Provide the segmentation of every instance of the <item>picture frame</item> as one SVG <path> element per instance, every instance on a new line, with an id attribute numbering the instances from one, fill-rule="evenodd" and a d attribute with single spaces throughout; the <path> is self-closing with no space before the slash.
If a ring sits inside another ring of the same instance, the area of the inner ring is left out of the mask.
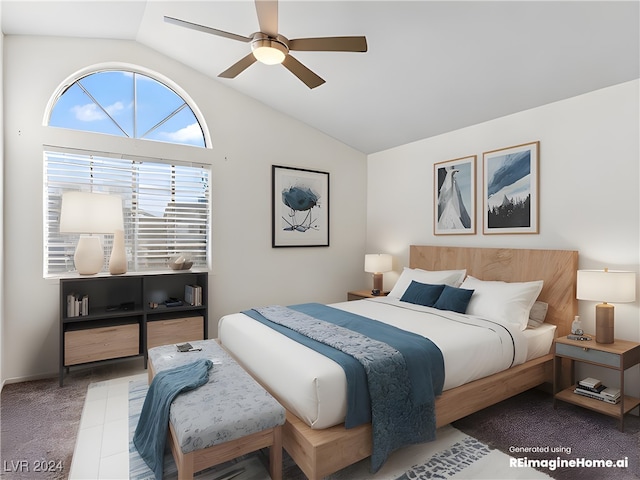
<path id="1" fill-rule="evenodd" d="M 329 173 L 320 171 L 284 166 L 272 165 L 272 247 L 318 247 L 329 246 Z"/>
<path id="2" fill-rule="evenodd" d="M 434 235 L 471 235 L 476 233 L 476 171 L 477 155 L 464 157 L 440 162 L 434 164 L 434 198 L 433 227 Z"/>
<path id="3" fill-rule="evenodd" d="M 539 234 L 539 141 L 533 142 L 490 151 L 483 153 L 483 234 Z"/>

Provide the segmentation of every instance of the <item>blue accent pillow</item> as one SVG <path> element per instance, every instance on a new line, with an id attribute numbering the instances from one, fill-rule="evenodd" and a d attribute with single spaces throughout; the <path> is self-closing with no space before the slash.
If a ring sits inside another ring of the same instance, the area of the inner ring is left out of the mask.
<path id="1" fill-rule="evenodd" d="M 467 308 L 474 290 L 451 287 L 452 286 L 445 285 L 441 294 L 433 306 L 438 309 L 452 311 L 463 314 L 466 313 Z"/>
<path id="2" fill-rule="evenodd" d="M 431 307 L 433 307 L 446 285 L 436 285 L 419 283 L 414 280 L 412 280 L 400 300 L 406 302 Z"/>

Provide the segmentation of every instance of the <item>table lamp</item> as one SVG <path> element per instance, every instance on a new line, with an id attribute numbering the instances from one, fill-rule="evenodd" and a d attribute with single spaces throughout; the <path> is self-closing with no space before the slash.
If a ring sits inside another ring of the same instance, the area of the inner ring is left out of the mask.
<path id="1" fill-rule="evenodd" d="M 380 295 L 383 287 L 383 273 L 392 270 L 392 256 L 388 254 L 365 254 L 365 271 L 369 273 L 373 273 L 373 284 L 372 295 Z"/>
<path id="2" fill-rule="evenodd" d="M 636 285 L 635 286 L 636 273 L 627 271 L 616 271 L 605 269 L 603 270 L 578 270 L 577 275 L 577 299 L 582 300 L 602 301 L 603 303 L 596 305 L 596 343 L 608 344 L 614 342 L 614 306 L 607 302 L 624 303 L 635 301 Z"/>
<path id="3" fill-rule="evenodd" d="M 124 235 L 122 201 L 121 197 L 112 195 L 73 191 L 63 193 L 60 220 L 60 233 L 81 233 L 74 255 L 74 263 L 79 275 L 92 275 L 101 271 L 104 263 L 104 253 L 100 238 L 94 234 L 115 234 L 112 256 L 114 267 L 111 273 L 113 274 L 126 272 L 126 255 L 124 249 Z M 121 242 L 117 241 L 120 234 Z"/>

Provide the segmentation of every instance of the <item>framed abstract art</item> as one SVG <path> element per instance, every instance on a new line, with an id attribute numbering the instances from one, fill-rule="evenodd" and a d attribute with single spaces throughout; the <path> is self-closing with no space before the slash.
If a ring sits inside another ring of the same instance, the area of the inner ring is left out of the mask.
<path id="1" fill-rule="evenodd" d="M 329 173 L 306 169 L 272 165 L 272 247 L 306 247 L 329 246 Z"/>

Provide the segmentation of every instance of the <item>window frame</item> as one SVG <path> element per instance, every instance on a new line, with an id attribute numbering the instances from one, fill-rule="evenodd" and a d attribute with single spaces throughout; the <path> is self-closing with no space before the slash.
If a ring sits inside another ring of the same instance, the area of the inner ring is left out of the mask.
<path id="1" fill-rule="evenodd" d="M 43 206 L 44 213 L 43 272 L 45 279 L 66 276 L 73 271 L 72 260 L 79 234 L 60 234 L 59 229 L 59 217 L 62 193 L 66 191 L 86 191 L 118 195 L 123 198 L 125 241 L 129 271 L 136 273 L 153 272 L 166 268 L 168 259 L 179 254 L 185 254 L 193 259 L 195 268 L 208 270 L 211 263 L 211 169 L 209 165 L 190 162 L 178 162 L 146 157 L 123 155 L 111 155 L 99 152 L 72 150 L 47 146 L 43 152 L 44 175 Z M 105 253 L 104 271 L 107 265 L 113 239 L 112 235 L 102 235 L 101 239 Z M 149 215 L 156 199 L 163 201 L 155 207 L 162 209 L 162 215 Z M 149 186 L 149 174 L 166 186 L 158 184 Z M 74 171 L 77 177 L 65 176 L 64 171 Z M 201 176 L 198 172 L 204 172 L 201 183 L 192 180 Z M 194 187 L 204 189 L 200 194 L 194 193 Z M 150 194 L 143 193 L 146 187 Z M 185 202 L 190 197 L 192 202 Z"/>
<path id="2" fill-rule="evenodd" d="M 206 122 L 204 116 L 191 96 L 181 87 L 176 83 L 167 77 L 157 72 L 137 65 L 118 62 L 107 62 L 82 68 L 70 75 L 59 84 L 58 88 L 54 91 L 49 100 L 45 109 L 43 119 L 43 126 L 49 127 L 50 117 L 55 105 L 62 95 L 77 81 L 89 75 L 105 71 L 119 71 L 133 73 L 138 73 L 147 76 L 160 83 L 171 90 L 183 100 L 193 113 L 201 128 L 205 143 L 204 147 L 170 142 L 165 142 L 149 139 L 137 139 L 126 137 L 132 140 L 142 140 L 155 143 L 165 143 L 194 148 L 201 148 L 212 149 L 212 142 L 210 133 Z M 100 133 L 83 130 L 67 129 L 73 131 L 101 135 Z M 63 127 L 57 127 L 53 126 L 51 128 L 60 129 Z M 116 138 L 122 138 L 117 135 Z"/>
<path id="3" fill-rule="evenodd" d="M 160 140 L 114 136 L 93 131 L 71 129 L 56 127 L 47 128 L 47 139 L 42 147 L 43 161 L 43 274 L 45 278 L 58 278 L 70 276 L 67 268 L 63 271 L 49 272 L 48 252 L 49 244 L 48 193 L 49 183 L 44 156 L 49 152 L 99 156 L 107 158 L 122 158 L 165 165 L 190 166 L 206 169 L 208 173 L 206 199 L 206 240 L 204 248 L 205 261 L 193 266 L 199 270 L 211 271 L 212 262 L 212 207 L 212 171 L 210 161 L 211 137 L 203 116 L 196 104 L 184 90 L 166 77 L 150 70 L 129 64 L 111 63 L 85 67 L 66 78 L 52 94 L 46 108 L 43 121 L 45 127 L 49 127 L 48 122 L 56 102 L 75 81 L 93 73 L 108 70 L 137 73 L 150 77 L 171 90 L 182 99 L 191 110 L 199 123 L 204 139 L 205 146 L 167 142 Z M 158 268 L 145 269 L 138 266 L 129 258 L 129 269 L 131 273 L 157 272 Z M 107 258 L 110 251 L 112 236 L 107 234 L 103 239 Z M 136 237 L 126 238 L 128 249 L 135 248 Z M 195 159 L 192 162 L 181 160 L 185 158 Z M 77 242 L 71 239 L 74 248 Z"/>

